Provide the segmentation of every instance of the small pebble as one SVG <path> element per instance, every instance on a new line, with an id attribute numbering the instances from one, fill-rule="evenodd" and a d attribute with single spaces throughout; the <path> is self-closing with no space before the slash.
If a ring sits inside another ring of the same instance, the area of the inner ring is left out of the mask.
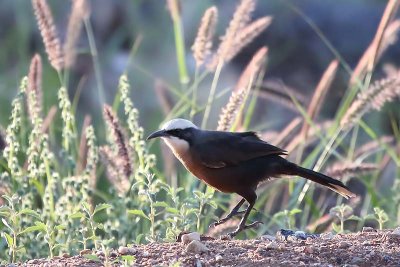
<path id="1" fill-rule="evenodd" d="M 266 249 L 278 249 L 279 247 L 278 243 L 275 241 L 273 241 L 269 243 L 266 247 Z"/>
<path id="2" fill-rule="evenodd" d="M 391 234 L 394 235 L 399 235 L 400 237 L 400 227 L 397 227 L 397 228 L 393 230 Z"/>
<path id="3" fill-rule="evenodd" d="M 334 235 L 332 232 L 327 232 L 329 233 L 323 233 L 319 236 L 323 239 L 328 240 L 333 239 Z"/>
<path id="4" fill-rule="evenodd" d="M 341 241 L 340 243 L 339 241 L 338 247 L 343 249 L 347 248 L 351 246 L 351 243 L 345 241 Z"/>
<path id="5" fill-rule="evenodd" d="M 197 240 L 193 240 L 188 244 L 186 248 L 186 252 L 194 253 L 195 254 L 199 254 L 205 252 L 207 252 L 209 250 L 204 244 Z"/>
<path id="6" fill-rule="evenodd" d="M 148 251 L 144 251 L 142 255 L 144 256 L 142 257 L 148 257 L 150 255 Z"/>
<path id="7" fill-rule="evenodd" d="M 85 249 L 83 250 L 82 250 L 78 253 L 82 256 L 83 255 L 90 254 L 92 252 L 91 249 Z"/>
<path id="8" fill-rule="evenodd" d="M 375 232 L 377 231 L 373 228 L 371 227 L 363 227 L 362 229 L 362 233 Z"/>
<path id="9" fill-rule="evenodd" d="M 263 235 L 259 238 L 263 241 L 275 241 L 276 239 L 274 236 L 270 235 Z"/>
<path id="10" fill-rule="evenodd" d="M 355 265 L 359 265 L 359 264 L 363 263 L 363 259 L 359 257 L 355 257 L 357 256 L 353 257 L 350 263 Z"/>
<path id="11" fill-rule="evenodd" d="M 222 261 L 223 259 L 222 255 L 218 254 L 217 254 L 215 258 L 215 261 L 218 262 Z"/>
<path id="12" fill-rule="evenodd" d="M 62 256 L 64 258 L 68 258 L 71 256 L 67 253 L 63 253 Z"/>
<path id="13" fill-rule="evenodd" d="M 109 255 L 109 256 L 113 258 L 118 256 L 117 252 L 115 251 L 111 251 Z"/>
<path id="14" fill-rule="evenodd" d="M 314 248 L 310 246 L 306 246 L 303 251 L 304 252 L 308 254 L 310 254 L 314 252 Z"/>
<path id="15" fill-rule="evenodd" d="M 200 241 L 200 234 L 196 232 L 191 232 L 193 233 L 190 233 L 182 235 L 181 239 L 184 245 L 188 244 L 194 240 Z"/>

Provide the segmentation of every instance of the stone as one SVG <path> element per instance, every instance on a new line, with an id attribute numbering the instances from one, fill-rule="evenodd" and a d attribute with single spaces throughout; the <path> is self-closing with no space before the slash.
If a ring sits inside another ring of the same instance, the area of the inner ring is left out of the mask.
<path id="1" fill-rule="evenodd" d="M 397 228 L 393 230 L 391 234 L 393 235 L 397 235 L 400 236 L 400 227 L 397 227 Z"/>
<path id="2" fill-rule="evenodd" d="M 222 261 L 223 259 L 222 255 L 218 254 L 217 254 L 215 258 L 215 261 L 218 262 Z"/>
<path id="3" fill-rule="evenodd" d="M 276 239 L 274 236 L 270 235 L 263 235 L 259 238 L 263 241 L 275 241 Z"/>
<path id="4" fill-rule="evenodd" d="M 272 249 L 270 250 L 274 249 L 278 249 L 279 247 L 278 243 L 275 241 L 273 241 L 269 243 L 266 247 L 266 249 Z"/>
<path id="5" fill-rule="evenodd" d="M 131 247 L 120 246 L 118 249 L 118 253 L 122 255 L 132 255 L 136 253 L 136 249 Z"/>
<path id="6" fill-rule="evenodd" d="M 341 241 L 340 243 L 339 241 L 338 247 L 343 249 L 348 248 L 351 246 L 351 243 L 345 241 Z"/>
<path id="7" fill-rule="evenodd" d="M 183 234 L 181 238 L 183 244 L 188 244 L 194 240 L 200 241 L 200 234 L 196 232 L 191 232 L 193 233 Z"/>
<path id="8" fill-rule="evenodd" d="M 192 253 L 195 254 L 200 254 L 208 251 L 209 250 L 206 245 L 197 240 L 192 240 L 186 247 L 186 252 Z"/>
<path id="9" fill-rule="evenodd" d="M 373 228 L 371 227 L 363 227 L 362 229 L 362 233 L 375 232 L 377 231 Z"/>
<path id="10" fill-rule="evenodd" d="M 78 253 L 82 256 L 83 255 L 91 254 L 92 250 L 91 252 L 91 249 L 83 249 L 85 250 L 82 250 Z"/>
<path id="11" fill-rule="evenodd" d="M 334 235 L 332 232 L 327 232 L 329 233 L 322 233 L 320 236 L 322 239 L 329 240 L 333 239 Z"/>

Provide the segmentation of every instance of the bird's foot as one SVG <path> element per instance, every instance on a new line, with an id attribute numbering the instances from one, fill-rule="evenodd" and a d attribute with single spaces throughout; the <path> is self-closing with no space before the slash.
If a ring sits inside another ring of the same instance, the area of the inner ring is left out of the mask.
<path id="1" fill-rule="evenodd" d="M 228 235 L 230 238 L 234 238 L 237 234 L 245 230 L 258 227 L 261 223 L 262 224 L 264 223 L 260 221 L 256 221 L 248 225 L 239 226 L 235 231 L 228 234 Z"/>
<path id="2" fill-rule="evenodd" d="M 228 216 L 217 221 L 210 224 L 209 227 L 210 228 L 215 227 L 219 225 L 223 224 L 235 216 L 240 215 L 246 212 L 245 211 L 244 209 L 243 211 L 239 211 L 232 215 L 228 215 Z"/>

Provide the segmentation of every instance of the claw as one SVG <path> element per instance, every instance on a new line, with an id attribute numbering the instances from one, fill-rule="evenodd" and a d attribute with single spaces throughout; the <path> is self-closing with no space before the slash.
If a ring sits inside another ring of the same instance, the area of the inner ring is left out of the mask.
<path id="1" fill-rule="evenodd" d="M 245 231 L 243 230 L 259 227 L 257 226 L 264 223 L 260 221 L 256 221 L 248 225 L 239 226 L 234 232 L 228 233 L 228 236 L 231 238 L 235 237 L 236 235 L 242 231 Z"/>
<path id="2" fill-rule="evenodd" d="M 210 224 L 208 228 L 215 227 L 224 223 L 229 220 L 235 216 L 240 215 L 246 212 L 245 211 L 244 209 L 243 211 L 239 211 L 234 214 L 230 216 L 228 216 L 217 221 Z"/>

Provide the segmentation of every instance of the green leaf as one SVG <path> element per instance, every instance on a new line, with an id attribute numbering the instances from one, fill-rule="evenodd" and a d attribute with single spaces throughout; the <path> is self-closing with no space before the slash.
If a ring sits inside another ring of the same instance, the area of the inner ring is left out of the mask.
<path id="1" fill-rule="evenodd" d="M 63 225 L 61 224 L 54 227 L 57 231 L 58 231 L 67 229 L 66 225 Z"/>
<path id="2" fill-rule="evenodd" d="M 44 223 L 40 222 L 37 222 L 35 223 L 36 225 L 25 228 L 23 231 L 18 234 L 19 235 L 35 231 L 40 231 L 45 232 L 47 227 L 46 226 Z"/>
<path id="3" fill-rule="evenodd" d="M 166 208 L 169 207 L 168 203 L 167 203 L 163 201 L 157 201 L 152 205 L 155 207 L 162 207 Z"/>
<path id="4" fill-rule="evenodd" d="M 336 233 L 340 233 L 341 231 L 341 230 L 340 226 L 334 223 L 332 223 L 332 227 L 333 229 Z"/>
<path id="5" fill-rule="evenodd" d="M 85 258 L 93 261 L 100 262 L 102 261 L 98 258 L 98 256 L 94 254 L 93 254 L 87 254 L 82 256 Z"/>
<path id="6" fill-rule="evenodd" d="M 133 210 L 128 210 L 127 213 L 133 215 L 137 215 L 147 219 L 150 220 L 150 219 L 142 210 L 136 209 L 131 209 Z"/>
<path id="7" fill-rule="evenodd" d="M 302 212 L 302 210 L 300 209 L 295 208 L 295 209 L 290 210 L 289 214 L 292 215 L 294 215 Z"/>
<path id="8" fill-rule="evenodd" d="M 177 214 L 179 214 L 180 213 L 178 209 L 170 207 L 167 207 L 166 210 L 168 213 Z"/>
<path id="9" fill-rule="evenodd" d="M 80 219 L 86 216 L 85 215 L 85 214 L 81 212 L 77 212 L 75 213 L 70 215 L 69 218 L 72 219 Z"/>
<path id="10" fill-rule="evenodd" d="M 217 209 L 218 207 L 215 201 L 209 201 L 207 204 L 211 206 L 213 209 Z"/>
<path id="11" fill-rule="evenodd" d="M 122 258 L 121 259 L 127 262 L 128 264 L 132 264 L 134 260 L 135 261 L 136 260 L 135 256 L 131 255 L 124 255 L 120 257 Z"/>
<path id="12" fill-rule="evenodd" d="M 11 230 L 12 232 L 13 234 L 14 232 L 14 230 L 13 229 L 3 217 L 1 220 L 5 226 Z"/>
<path id="13" fill-rule="evenodd" d="M 2 235 L 5 239 L 7 243 L 8 247 L 12 247 L 14 242 L 13 238 L 7 233 L 3 232 Z"/>
<path id="14" fill-rule="evenodd" d="M 23 209 L 17 214 L 30 215 L 28 216 L 37 217 L 35 218 L 40 219 L 40 214 L 37 212 L 33 210 L 29 209 Z"/>
<path id="15" fill-rule="evenodd" d="M 94 211 L 93 214 L 94 215 L 99 212 L 101 211 L 112 207 L 112 205 L 104 203 L 103 204 L 97 205 L 96 206 Z"/>
<path id="16" fill-rule="evenodd" d="M 363 221 L 364 220 L 360 217 L 353 215 L 352 215 L 346 219 L 349 220 Z"/>

